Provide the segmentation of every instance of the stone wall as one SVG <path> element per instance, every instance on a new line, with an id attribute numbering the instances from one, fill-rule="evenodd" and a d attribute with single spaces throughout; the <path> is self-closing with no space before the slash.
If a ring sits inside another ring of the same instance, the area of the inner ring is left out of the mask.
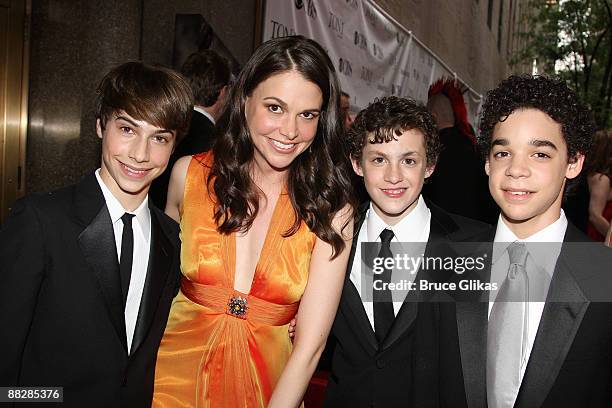
<path id="1" fill-rule="evenodd" d="M 512 46 L 512 17 L 520 4 L 518 0 L 378 0 L 375 2 L 406 28 L 412 32 L 447 64 L 466 82 L 478 92 L 483 93 L 511 73 L 508 63 L 508 52 Z M 498 29 L 500 6 L 503 1 L 503 6 L 500 48 L 498 50 Z M 487 23 L 489 1 L 493 2 L 491 29 Z"/>

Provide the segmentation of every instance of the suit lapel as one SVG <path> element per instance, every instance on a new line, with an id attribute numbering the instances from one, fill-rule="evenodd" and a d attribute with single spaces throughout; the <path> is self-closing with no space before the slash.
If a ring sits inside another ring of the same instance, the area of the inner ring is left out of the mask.
<path id="1" fill-rule="evenodd" d="M 340 304 L 340 308 L 347 317 L 347 324 L 352 327 L 353 331 L 359 335 L 358 338 L 365 340 L 370 347 L 369 348 L 374 354 L 378 348 L 378 343 L 363 305 L 362 299 L 356 288 L 350 279 L 353 262 L 361 262 L 361 260 L 355 258 L 356 249 L 358 242 L 359 231 L 365 219 L 365 215 L 369 206 L 369 202 L 365 202 L 360 208 L 358 213 L 359 217 L 355 225 L 356 234 L 353 240 L 343 289 Z"/>
<path id="2" fill-rule="evenodd" d="M 108 311 L 110 319 L 127 354 L 127 344 L 123 305 L 121 291 L 118 260 L 113 227 L 109 213 L 105 204 L 102 192 L 93 173 L 76 186 L 74 201 L 77 221 L 85 227 L 77 239 L 82 253 L 98 283 Z"/>
<path id="3" fill-rule="evenodd" d="M 489 291 L 479 291 L 466 296 L 457 291 L 459 297 L 455 297 L 456 321 L 462 371 L 467 407 L 472 408 L 479 408 L 486 404 L 487 399 L 486 392 L 486 362 Z M 464 279 L 475 279 L 481 282 L 490 282 L 490 275 L 492 246 L 493 236 L 482 236 L 482 247 L 476 249 L 475 253 L 486 255 L 485 267 L 481 273 L 474 272 L 473 276 L 465 276 Z"/>
<path id="4" fill-rule="evenodd" d="M 172 262 L 172 257 L 174 250 L 172 245 L 161 226 L 160 216 L 157 209 L 153 207 L 149 204 L 151 215 L 151 235 L 150 252 L 145 282 L 134 333 L 130 355 L 134 355 L 145 339 L 152 322 L 155 316 L 160 299 L 162 291 L 167 281 Z"/>
<path id="5" fill-rule="evenodd" d="M 456 302 L 457 327 L 462 366 L 463 375 L 467 406 L 471 408 L 481 407 L 486 400 L 486 350 L 487 328 L 487 311 L 488 303 L 476 300 L 472 302 Z"/>
<path id="6" fill-rule="evenodd" d="M 572 272 L 581 270 L 590 260 L 582 259 L 577 250 L 573 250 L 564 243 L 556 265 L 553 277 L 530 358 L 515 405 L 519 407 L 529 407 L 542 405 L 557 377 L 588 307 L 589 301 L 581 289 Z M 568 241 L 568 236 L 573 232 L 570 225 L 564 241 Z"/>
<path id="7" fill-rule="evenodd" d="M 342 310 L 347 314 L 347 322 L 353 329 L 357 333 L 362 334 L 358 337 L 364 339 L 370 347 L 373 353 L 378 349 L 378 344 L 375 335 L 363 306 L 362 300 L 357 290 L 349 279 L 346 280 L 343 292 Z"/>

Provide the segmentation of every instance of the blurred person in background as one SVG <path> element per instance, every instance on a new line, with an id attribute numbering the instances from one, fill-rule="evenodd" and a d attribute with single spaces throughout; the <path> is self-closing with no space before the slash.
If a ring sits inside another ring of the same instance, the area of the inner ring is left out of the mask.
<path id="1" fill-rule="evenodd" d="M 595 135 L 593 148 L 588 160 L 586 172 L 590 196 L 589 207 L 589 216 L 588 235 L 594 240 L 602 242 L 611 226 L 612 212 L 612 132 L 608 131 L 598 131 Z"/>
<path id="2" fill-rule="evenodd" d="M 497 207 L 490 196 L 488 191 L 486 175 L 484 171 L 484 162 L 480 156 L 475 140 L 475 135 L 471 125 L 467 122 L 467 112 L 461 91 L 452 79 L 438 81 L 431 86 L 427 106 L 435 120 L 439 135 L 441 149 L 437 164 L 433 174 L 424 185 L 423 190 L 424 197 L 451 213 L 490 223 L 494 223 L 497 212 Z"/>
<path id="3" fill-rule="evenodd" d="M 341 108 L 341 112 L 343 119 L 344 128 L 349 129 L 354 119 L 351 112 L 350 107 L 350 95 L 346 92 L 342 91 L 341 94 L 340 104 Z"/>

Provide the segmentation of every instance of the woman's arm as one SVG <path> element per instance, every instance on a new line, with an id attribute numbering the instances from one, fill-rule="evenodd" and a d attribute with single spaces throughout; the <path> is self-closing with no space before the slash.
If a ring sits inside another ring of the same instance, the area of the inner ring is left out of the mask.
<path id="1" fill-rule="evenodd" d="M 332 253 L 332 246 L 317 238 L 311 259 L 308 282 L 301 300 L 298 312 L 300 317 L 296 329 L 293 350 L 274 391 L 269 404 L 268 408 L 277 408 L 298 407 L 302 401 L 305 392 L 323 350 L 336 313 L 343 285 L 351 244 L 353 232 L 352 219 L 352 211 L 345 207 L 335 218 L 333 222 L 334 228 L 341 233 L 346 243 L 344 250 L 334 259 L 330 260 Z M 344 231 L 340 232 L 342 227 L 348 219 L 348 224 Z"/>
<path id="2" fill-rule="evenodd" d="M 610 191 L 610 180 L 605 174 L 596 173 L 588 176 L 587 178 L 590 192 L 589 213 L 589 220 L 591 223 L 599 233 L 605 236 L 610 226 L 610 222 L 605 219 L 602 214 L 606 206 Z"/>
<path id="3" fill-rule="evenodd" d="M 185 156 L 177 160 L 172 170 L 168 190 L 165 212 L 168 216 L 174 219 L 175 221 L 180 222 L 180 210 L 184 194 L 185 182 L 188 168 L 192 157 L 190 156 Z"/>

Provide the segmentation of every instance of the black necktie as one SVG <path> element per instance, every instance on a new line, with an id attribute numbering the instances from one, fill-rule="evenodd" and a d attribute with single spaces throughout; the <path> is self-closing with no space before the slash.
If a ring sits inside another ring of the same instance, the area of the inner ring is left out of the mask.
<path id="1" fill-rule="evenodd" d="M 121 218 L 123 223 L 123 227 L 120 262 L 119 267 L 120 271 L 122 295 L 123 303 L 125 308 L 130 281 L 132 268 L 134 243 L 132 223 L 133 214 L 125 213 Z"/>
<path id="2" fill-rule="evenodd" d="M 392 295 L 387 285 L 385 285 L 384 290 L 374 290 L 373 293 L 374 324 L 376 337 L 380 346 L 393 323 L 395 317 L 392 300 Z M 381 246 L 378 258 L 392 258 L 393 256 L 390 247 L 390 243 L 394 235 L 392 230 L 385 229 L 380 233 L 381 242 Z M 391 282 L 392 269 L 385 269 L 380 275 L 374 275 L 374 280 L 380 280 L 382 284 L 386 284 Z M 379 283 L 376 287 L 382 289 L 383 285 Z"/>

